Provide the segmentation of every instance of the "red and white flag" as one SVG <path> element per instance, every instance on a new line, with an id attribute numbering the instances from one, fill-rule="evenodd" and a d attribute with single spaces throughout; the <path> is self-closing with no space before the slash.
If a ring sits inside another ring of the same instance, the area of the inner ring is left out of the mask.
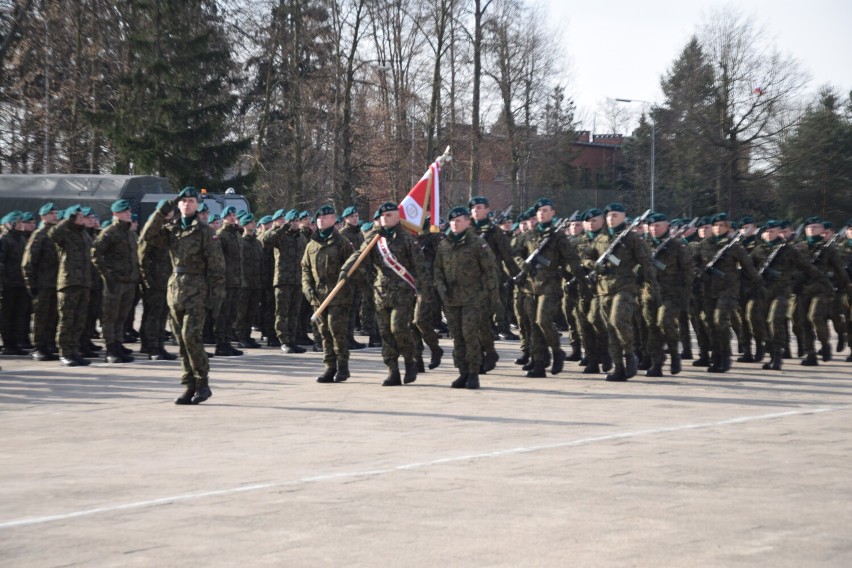
<path id="1" fill-rule="evenodd" d="M 399 205 L 400 217 L 402 225 L 412 232 L 419 233 L 424 227 L 426 216 L 430 217 L 431 225 L 436 226 L 440 225 L 440 174 L 442 162 L 450 160 L 449 146 L 445 153 L 432 164 Z"/>

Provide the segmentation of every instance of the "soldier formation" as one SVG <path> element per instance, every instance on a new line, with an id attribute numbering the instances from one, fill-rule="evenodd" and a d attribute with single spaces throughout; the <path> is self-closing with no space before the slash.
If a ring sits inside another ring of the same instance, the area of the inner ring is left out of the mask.
<path id="1" fill-rule="evenodd" d="M 626 381 L 642 370 L 648 378 L 680 373 L 685 360 L 712 373 L 726 373 L 733 365 L 732 341 L 736 336 L 738 363 L 762 363 L 762 369 L 778 371 L 792 355 L 793 340 L 801 365 L 814 366 L 845 350 L 852 321 L 849 297 L 852 262 L 852 220 L 836 233 L 830 222 L 811 216 L 796 231 L 788 221 L 769 220 L 760 225 L 748 215 L 736 221 L 724 213 L 688 220 L 648 211 L 632 219 L 618 202 L 559 219 L 552 201 L 543 197 L 513 221 L 491 211 L 488 198 L 479 196 L 450 211 L 444 231 L 432 231 L 429 221 L 417 236 L 401 225 L 398 204 L 384 202 L 363 225 L 354 205 L 338 214 L 330 204 L 314 212 L 283 209 L 259 218 L 229 206 L 213 217 L 195 189 L 188 186 L 172 200 L 163 200 L 138 233 L 129 201 L 113 202 L 110 219 L 101 223 L 90 209 L 76 206 L 60 211 L 49 202 L 35 214 L 13 211 L 0 219 L 0 273 L 3 293 L 0 308 L 3 355 L 22 355 L 67 366 L 88 365 L 93 357 L 117 365 L 135 360 L 126 344 L 140 340 L 140 353 L 155 361 L 178 359 L 164 348 L 170 331 L 179 349 L 184 390 L 176 404 L 197 404 L 210 398 L 209 357 L 233 357 L 265 345 L 296 356 L 310 348 L 323 353 L 324 369 L 317 382 L 340 383 L 349 379 L 349 350 L 367 347 L 354 339 L 356 329 L 369 338 L 369 347 L 380 347 L 387 373 L 383 386 L 410 384 L 426 369 L 424 354 L 429 348 L 429 370 L 442 364 L 439 332 L 449 332 L 453 341 L 453 363 L 460 374 L 451 387 L 474 389 L 499 360 L 494 339 L 518 340 L 521 353 L 515 361 L 533 379 L 563 373 L 567 361 L 580 363 L 582 374 L 604 374 L 607 381 Z M 132 329 L 137 302 L 144 305 L 139 333 Z M 93 344 L 98 320 L 104 348 Z M 563 350 L 560 330 L 566 332 L 570 353 Z M 839 344 L 831 345 L 829 324 L 833 326 Z M 207 353 L 203 344 L 215 342 L 215 352 Z M 251 336 L 259 329 L 261 343 Z"/>

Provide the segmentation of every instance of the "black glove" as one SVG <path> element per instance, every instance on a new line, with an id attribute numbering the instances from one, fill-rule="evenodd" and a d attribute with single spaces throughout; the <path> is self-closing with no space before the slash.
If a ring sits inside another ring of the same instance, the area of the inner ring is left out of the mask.
<path id="1" fill-rule="evenodd" d="M 175 204 L 173 200 L 168 200 L 157 210 L 164 215 L 166 215 L 171 211 L 174 209 Z"/>
<path id="2" fill-rule="evenodd" d="M 346 271 L 341 271 L 339 275 L 338 282 L 344 281 L 348 279 L 348 275 Z"/>

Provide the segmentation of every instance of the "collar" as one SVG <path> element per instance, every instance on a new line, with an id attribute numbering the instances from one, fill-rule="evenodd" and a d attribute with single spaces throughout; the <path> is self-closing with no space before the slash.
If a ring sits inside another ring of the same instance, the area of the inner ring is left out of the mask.
<path id="1" fill-rule="evenodd" d="M 195 221 L 197 218 L 197 213 L 189 217 L 181 217 L 179 223 L 180 229 L 184 230 L 188 229 Z"/>
<path id="2" fill-rule="evenodd" d="M 610 236 L 614 236 L 619 233 L 620 233 L 625 230 L 626 226 L 626 222 L 623 222 L 623 223 L 615 227 L 610 227 L 608 228 L 608 232 Z"/>
<path id="3" fill-rule="evenodd" d="M 395 238 L 397 226 L 386 228 L 384 227 L 380 228 L 380 234 L 384 237 L 390 239 Z"/>
<path id="4" fill-rule="evenodd" d="M 321 243 L 325 243 L 331 236 L 334 231 L 334 227 L 333 226 L 329 228 L 322 230 L 318 229 L 313 233 L 313 237 L 317 241 Z"/>
<path id="5" fill-rule="evenodd" d="M 542 223 L 540 222 L 536 224 L 535 229 L 538 233 L 543 234 L 553 229 L 553 220 L 546 223 Z"/>

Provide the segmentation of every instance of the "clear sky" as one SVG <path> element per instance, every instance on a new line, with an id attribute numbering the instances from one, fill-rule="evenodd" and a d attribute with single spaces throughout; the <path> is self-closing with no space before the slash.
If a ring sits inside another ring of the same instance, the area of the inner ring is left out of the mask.
<path id="1" fill-rule="evenodd" d="M 559 32 L 570 75 L 569 92 L 576 102 L 583 128 L 591 129 L 600 104 L 608 98 L 627 98 L 661 102 L 660 80 L 691 36 L 714 8 L 733 6 L 762 26 L 768 39 L 783 53 L 791 54 L 812 77 L 808 90 L 815 93 L 821 85 L 832 84 L 845 95 L 852 87 L 852 0 L 744 0 L 734 3 L 715 0 L 610 0 L 601 2 L 570 0 L 540 0 L 552 24 Z M 597 131 L 607 128 L 599 114 Z"/>

